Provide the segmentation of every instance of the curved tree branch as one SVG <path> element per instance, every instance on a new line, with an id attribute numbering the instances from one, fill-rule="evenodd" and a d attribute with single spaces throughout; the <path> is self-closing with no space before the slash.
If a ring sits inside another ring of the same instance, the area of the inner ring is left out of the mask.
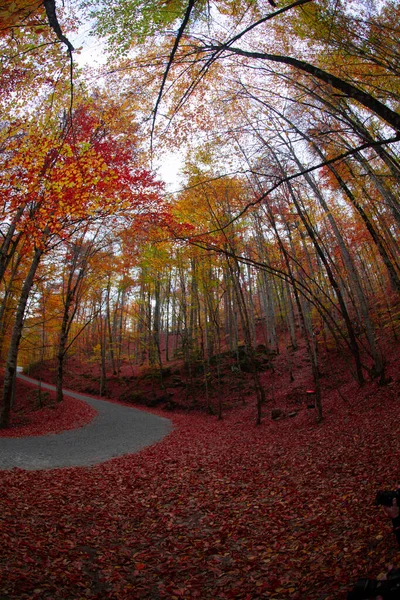
<path id="1" fill-rule="evenodd" d="M 400 115 L 378 100 L 368 93 L 360 89 L 354 85 L 311 64 L 301 60 L 288 56 L 276 55 L 267 53 L 247 51 L 237 47 L 232 47 L 229 42 L 225 44 L 206 46 L 199 51 L 203 52 L 208 50 L 214 53 L 220 53 L 226 50 L 233 54 L 244 56 L 244 57 L 270 61 L 289 65 L 309 74 L 333 87 L 341 92 L 347 97 L 354 99 L 382 119 L 397 131 L 400 131 Z"/>
<path id="2" fill-rule="evenodd" d="M 151 139 L 153 136 L 155 126 L 155 122 L 159 105 L 161 101 L 163 95 L 164 89 L 170 69 L 174 59 L 181 39 L 183 35 L 187 25 L 196 0 L 189 0 L 187 8 L 184 17 L 177 34 L 174 43 L 166 68 L 164 72 L 163 77 L 153 113 L 153 118 L 151 134 Z"/>
<path id="3" fill-rule="evenodd" d="M 50 26 L 56 34 L 59 40 L 66 45 L 70 53 L 74 51 L 74 47 L 68 39 L 62 32 L 62 30 L 57 18 L 55 0 L 43 0 L 43 5 L 45 9 L 48 21 Z"/>

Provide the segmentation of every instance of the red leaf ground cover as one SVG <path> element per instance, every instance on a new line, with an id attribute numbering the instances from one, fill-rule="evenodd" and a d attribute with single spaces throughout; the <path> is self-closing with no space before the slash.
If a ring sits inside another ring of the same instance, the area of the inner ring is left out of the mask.
<path id="1" fill-rule="evenodd" d="M 316 425 L 313 411 L 302 410 L 292 419 L 270 421 L 268 405 L 262 425 L 256 428 L 254 402 L 250 397 L 247 406 L 226 413 L 223 420 L 196 412 L 157 413 L 172 418 L 176 429 L 163 441 L 134 455 L 122 457 L 93 467 L 30 472 L 17 469 L 0 472 L 0 548 L 0 598 L 10 599 L 112 599 L 116 600 L 199 599 L 341 600 L 359 576 L 375 577 L 386 570 L 389 563 L 400 566 L 400 553 L 384 512 L 373 504 L 377 489 L 391 489 L 400 479 L 399 466 L 400 412 L 398 356 L 393 354 L 389 368 L 392 382 L 382 388 L 372 381 L 360 390 L 352 381 L 343 381 L 338 394 L 338 378 L 324 389 L 324 423 Z M 283 393 L 275 383 L 275 398 Z M 301 373 L 292 385 L 298 390 Z"/>
<path id="2" fill-rule="evenodd" d="M 87 425 L 98 412 L 83 401 L 65 395 L 63 403 L 56 404 L 54 392 L 43 390 L 43 408 L 38 408 L 38 390 L 36 386 L 17 379 L 16 400 L 11 416 L 11 427 L 0 431 L 0 437 L 20 437 L 53 434 Z M 3 381 L 3 377 L 0 373 L 0 387 Z"/>

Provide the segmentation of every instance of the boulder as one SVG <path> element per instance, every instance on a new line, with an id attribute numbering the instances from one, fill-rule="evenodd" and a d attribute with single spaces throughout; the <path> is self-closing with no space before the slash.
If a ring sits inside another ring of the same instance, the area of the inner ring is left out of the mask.
<path id="1" fill-rule="evenodd" d="M 275 408 L 271 410 L 271 419 L 273 420 L 277 420 L 283 417 L 284 417 L 284 411 L 281 409 Z"/>

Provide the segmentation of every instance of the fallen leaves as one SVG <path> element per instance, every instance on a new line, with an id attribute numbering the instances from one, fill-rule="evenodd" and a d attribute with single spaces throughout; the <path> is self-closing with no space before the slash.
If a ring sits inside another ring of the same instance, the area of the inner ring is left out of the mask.
<path id="1" fill-rule="evenodd" d="M 11 427 L 0 430 L 0 437 L 22 437 L 54 434 L 84 426 L 91 422 L 98 412 L 86 403 L 80 400 L 65 395 L 63 403 L 55 403 L 55 393 L 46 391 L 46 405 L 36 410 L 32 410 L 33 398 L 37 398 L 37 387 L 17 379 L 17 404 L 14 408 L 11 419 Z"/>
<path id="2" fill-rule="evenodd" d="M 345 403 L 334 394 L 325 403 L 326 418 L 322 425 L 316 425 L 312 415 L 305 411 L 292 420 L 273 422 L 265 419 L 261 426 L 255 427 L 253 406 L 231 412 L 220 422 L 209 416 L 193 413 L 172 413 L 175 428 L 165 440 L 135 455 L 118 458 L 93 467 L 31 472 L 16 469 L 0 472 L 0 531 L 0 594 L 9 600 L 42 599 L 154 600 L 159 599 L 340 600 L 359 577 L 376 577 L 389 563 L 400 564 L 400 555 L 388 519 L 373 503 L 377 489 L 393 486 L 398 479 L 400 425 L 397 394 L 368 383 L 374 393 L 364 403 L 358 395 Z"/>

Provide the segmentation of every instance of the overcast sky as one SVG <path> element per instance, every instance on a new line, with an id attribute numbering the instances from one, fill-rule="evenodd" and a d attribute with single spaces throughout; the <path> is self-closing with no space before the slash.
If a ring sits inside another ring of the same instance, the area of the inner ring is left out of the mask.
<path id="1" fill-rule="evenodd" d="M 75 49 L 81 48 L 80 53 L 75 53 L 74 58 L 78 65 L 85 66 L 99 67 L 105 64 L 107 59 L 107 54 L 105 48 L 105 42 L 93 36 L 89 35 L 91 25 L 87 23 L 81 26 L 77 34 L 68 36 Z M 169 193 L 176 191 L 182 186 L 182 181 L 178 173 L 182 165 L 182 160 L 177 153 L 166 152 L 161 160 L 155 162 L 155 167 L 160 177 L 166 182 Z"/>

